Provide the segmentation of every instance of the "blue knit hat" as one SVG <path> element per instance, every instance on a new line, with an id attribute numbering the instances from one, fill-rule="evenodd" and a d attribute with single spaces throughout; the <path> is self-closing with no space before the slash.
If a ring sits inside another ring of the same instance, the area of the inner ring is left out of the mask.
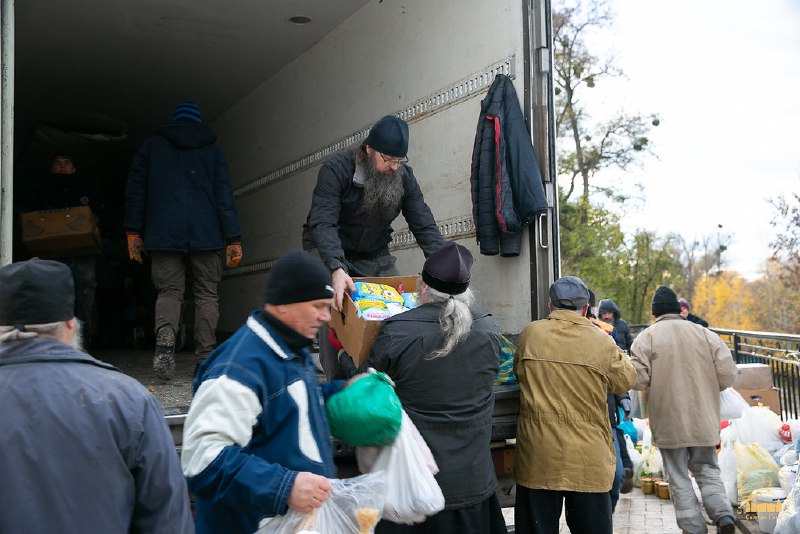
<path id="1" fill-rule="evenodd" d="M 189 101 L 183 101 L 176 106 L 173 117 L 173 121 L 184 120 L 191 120 L 202 124 L 202 116 L 198 105 Z"/>

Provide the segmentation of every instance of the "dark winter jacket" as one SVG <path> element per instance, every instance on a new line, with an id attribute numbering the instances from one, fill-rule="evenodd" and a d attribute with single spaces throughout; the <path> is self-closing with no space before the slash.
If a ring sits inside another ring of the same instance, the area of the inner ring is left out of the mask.
<path id="1" fill-rule="evenodd" d="M 689 321 L 707 328 L 709 325 L 709 323 L 700 317 L 693 314 L 689 313 L 685 320 Z"/>
<path id="2" fill-rule="evenodd" d="M 393 230 L 391 225 L 401 211 L 426 258 L 443 244 L 443 240 L 430 209 L 425 202 L 421 190 L 410 166 L 403 165 L 403 183 L 405 192 L 401 204 L 394 211 L 368 214 L 361 208 L 364 187 L 353 179 L 356 168 L 355 151 L 349 150 L 337 154 L 326 160 L 319 172 L 318 179 L 313 195 L 311 207 L 303 231 L 303 247 L 307 250 L 317 249 L 326 265 L 333 270 L 342 266 L 345 260 L 369 259 L 388 254 L 388 248 Z"/>
<path id="3" fill-rule="evenodd" d="M 609 299 L 604 299 L 600 301 L 598 309 L 598 316 L 601 316 L 605 313 L 612 312 L 614 317 L 613 322 L 614 330 L 612 336 L 619 347 L 629 353 L 633 340 L 628 326 L 626 322 L 620 318 L 620 311 L 614 301 Z"/>
<path id="4" fill-rule="evenodd" d="M 126 192 L 124 225 L 126 229 L 142 232 L 146 251 L 195 252 L 222 250 L 227 243 L 239 241 L 241 234 L 226 160 L 222 151 L 215 143 L 216 135 L 209 127 L 190 121 L 167 123 L 159 129 L 157 135 L 145 141 L 135 157 L 129 173 Z"/>
<path id="5" fill-rule="evenodd" d="M 548 207 L 541 176 L 529 133 L 511 80 L 506 75 L 497 75 L 487 95 L 482 101 L 472 157 L 471 182 L 473 217 L 481 253 L 487 255 L 517 256 L 521 251 L 522 229 Z"/>
<path id="6" fill-rule="evenodd" d="M 141 384 L 112 367 L 66 345 L 49 339 L 35 338 L 0 343 L 0 391 L 4 392 L 0 410 L 2 428 L 0 435 L 0 470 L 3 482 L 0 486 L 0 533 L 31 532 L 114 533 L 139 532 L 173 534 L 194 532 L 189 506 L 186 482 L 181 472 L 172 437 L 156 400 Z"/>
<path id="7" fill-rule="evenodd" d="M 500 337 L 498 328 L 490 314 L 473 310 L 473 324 L 469 335 L 448 355 L 434 359 L 429 358 L 431 353 L 442 346 L 443 338 L 439 321 L 441 305 L 427 304 L 385 320 L 368 360 L 370 366 L 385 372 L 395 381 L 397 393 L 406 411 L 430 447 L 440 471 L 436 477 L 445 497 L 446 510 L 464 507 L 482 502 L 495 492 L 496 478 L 490 454 L 491 418 L 494 401 L 493 384 L 499 365 Z"/>

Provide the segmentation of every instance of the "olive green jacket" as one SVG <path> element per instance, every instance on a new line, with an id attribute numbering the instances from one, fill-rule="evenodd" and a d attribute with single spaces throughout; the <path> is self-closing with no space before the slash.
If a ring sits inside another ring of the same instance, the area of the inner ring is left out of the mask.
<path id="1" fill-rule="evenodd" d="M 611 490 L 616 461 L 606 401 L 607 393 L 622 394 L 634 386 L 636 374 L 626 354 L 618 348 L 611 336 L 574 311 L 554 309 L 548 318 L 531 323 L 520 333 L 514 368 L 520 384 L 520 413 L 518 419 L 514 473 L 517 484 L 532 489 L 601 493 Z"/>

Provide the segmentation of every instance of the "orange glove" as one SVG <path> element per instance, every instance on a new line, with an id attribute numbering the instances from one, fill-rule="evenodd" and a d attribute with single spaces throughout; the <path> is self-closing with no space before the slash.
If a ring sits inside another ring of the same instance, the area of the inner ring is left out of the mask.
<path id="1" fill-rule="evenodd" d="M 139 233 L 128 233 L 127 236 L 128 251 L 130 260 L 135 261 L 141 264 L 143 263 L 142 255 L 144 251 L 143 241 Z"/>
<path id="2" fill-rule="evenodd" d="M 238 242 L 227 245 L 226 250 L 226 267 L 231 269 L 237 267 L 241 261 L 243 256 L 242 248 L 241 243 Z"/>

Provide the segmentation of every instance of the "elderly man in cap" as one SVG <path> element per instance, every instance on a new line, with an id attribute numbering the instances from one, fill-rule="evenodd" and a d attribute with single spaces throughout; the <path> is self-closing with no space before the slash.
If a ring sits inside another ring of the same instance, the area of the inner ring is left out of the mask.
<path id="1" fill-rule="evenodd" d="M 396 258 L 389 253 L 388 246 L 392 238 L 391 225 L 401 212 L 427 258 L 443 244 L 443 239 L 407 159 L 409 133 L 407 124 L 397 116 L 389 115 L 383 117 L 372 126 L 366 140 L 354 149 L 339 153 L 329 158 L 320 169 L 309 212 L 303 231 L 303 248 L 309 251 L 316 250 L 332 274 L 335 293 L 334 307 L 339 311 L 345 290 L 355 290 L 351 276 L 395 276 L 400 274 L 395 265 Z M 327 341 L 327 330 L 323 329 L 320 343 L 320 358 L 326 374 L 330 377 L 337 373 L 336 352 Z"/>
<path id="2" fill-rule="evenodd" d="M 685 320 L 681 315 L 681 307 L 676 295 L 668 286 L 659 286 L 655 292 L 652 301 L 652 313 L 656 321 L 638 335 L 631 348 L 632 359 L 637 375 L 635 390 L 649 388 L 649 418 L 654 443 L 660 450 L 668 477 L 678 525 L 684 532 L 705 533 L 707 529 L 689 474 L 691 472 L 700 489 L 704 507 L 720 533 L 735 533 L 734 515 L 722 482 L 718 465 L 716 446 L 719 442 L 720 392 L 733 384 L 738 371 L 729 349 L 716 333 Z"/>
<path id="3" fill-rule="evenodd" d="M 428 444 L 440 470 L 436 477 L 445 498 L 445 509 L 419 525 L 409 526 L 382 521 L 375 530 L 377 534 L 398 533 L 488 534 L 506 532 L 502 512 L 495 494 L 497 483 L 490 452 L 492 410 L 494 405 L 493 383 L 498 371 L 501 339 L 498 328 L 490 313 L 474 308 L 474 294 L 469 287 L 473 257 L 468 249 L 453 242 L 447 242 L 425 261 L 418 288 L 419 304 L 415 309 L 385 319 L 365 366 L 384 371 L 394 380 L 397 393 L 407 413 Z M 346 372 L 353 374 L 353 361 L 343 354 L 342 362 Z"/>
<path id="4" fill-rule="evenodd" d="M 0 390 L 4 391 L 0 412 L 2 427 L 0 434 L 0 472 L 3 478 L 0 487 L 0 532 L 193 533 L 186 483 L 180 469 L 174 443 L 156 400 L 140 383 L 79 350 L 79 323 L 74 317 L 74 291 L 70 269 L 62 263 L 35 259 L 0 267 Z"/>
<path id="5" fill-rule="evenodd" d="M 606 402 L 607 393 L 621 394 L 629 390 L 635 382 L 635 371 L 626 354 L 615 344 L 614 340 L 585 317 L 589 304 L 589 289 L 578 277 L 566 276 L 555 281 L 550 288 L 549 316 L 528 325 L 520 335 L 513 368 L 520 383 L 520 403 L 514 471 L 517 487 L 515 510 L 515 525 L 518 532 L 542 534 L 558 532 L 562 506 L 566 507 L 566 521 L 572 533 L 612 534 L 611 488 L 616 466 L 615 453 Z"/>
<path id="6" fill-rule="evenodd" d="M 330 484 L 326 477 L 334 477 L 333 448 L 321 396 L 327 397 L 345 387 L 343 380 L 319 384 L 309 349 L 321 324 L 329 320 L 334 293 L 329 270 L 317 257 L 297 249 L 281 256 L 270 272 L 263 307 L 252 312 L 244 325 L 206 359 L 195 376 L 194 396 L 185 422 L 182 455 L 183 470 L 195 495 L 197 532 L 253 533 L 290 509 L 306 513 L 320 506 L 330 495 Z"/>
<path id="7" fill-rule="evenodd" d="M 235 268 L 242 259 L 241 233 L 226 159 L 222 149 L 216 144 L 217 134 L 204 124 L 199 107 L 193 102 L 181 102 L 175 109 L 172 122 L 162 125 L 154 136 L 145 141 L 134 158 L 126 185 L 124 226 L 127 234 L 129 258 L 142 264 L 145 249 L 151 258 L 151 277 L 157 293 L 155 308 L 155 340 L 154 369 L 159 378 L 170 379 L 174 376 L 176 340 L 180 325 L 187 273 L 191 273 L 194 314 L 194 344 L 196 364 L 200 363 L 213 349 L 216 343 L 215 331 L 219 317 L 218 304 L 218 287 L 224 267 Z"/>

